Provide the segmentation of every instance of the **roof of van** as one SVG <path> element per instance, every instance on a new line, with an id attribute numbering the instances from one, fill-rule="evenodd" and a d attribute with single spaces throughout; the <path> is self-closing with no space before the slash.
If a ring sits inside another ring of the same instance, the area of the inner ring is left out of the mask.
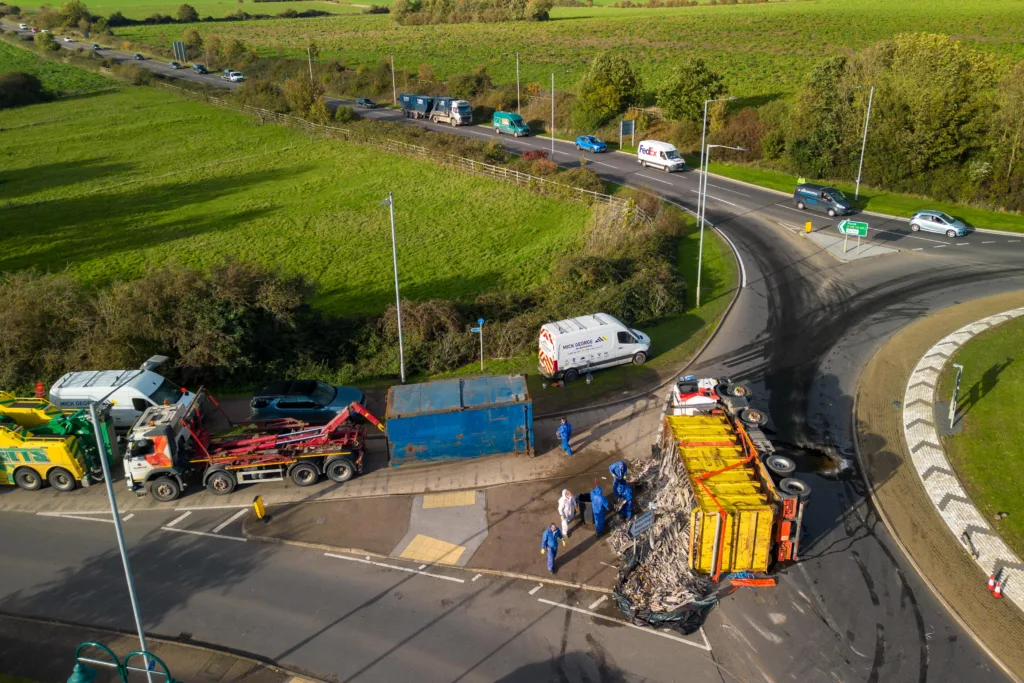
<path id="1" fill-rule="evenodd" d="M 802 189 L 814 191 L 831 190 L 837 189 L 830 186 L 823 185 L 812 183 L 803 183 L 796 186 L 798 190 Z"/>
<path id="2" fill-rule="evenodd" d="M 83 371 L 67 373 L 60 378 L 53 386 L 51 390 L 82 389 L 100 388 L 111 389 L 138 372 L 137 370 L 108 370 L 106 371 Z M 126 383 L 125 386 L 131 386 L 143 391 L 155 389 L 164 381 L 163 377 L 151 371 L 144 371 Z"/>
<path id="3" fill-rule="evenodd" d="M 617 318 L 605 313 L 596 313 L 596 314 L 581 316 L 545 324 L 543 327 L 547 328 L 552 331 L 562 334 L 594 330 L 603 327 L 614 325 L 625 327 Z"/>
<path id="4" fill-rule="evenodd" d="M 655 140 L 642 140 L 638 145 L 650 145 L 659 146 L 665 148 L 677 149 L 673 144 L 666 142 Z"/>

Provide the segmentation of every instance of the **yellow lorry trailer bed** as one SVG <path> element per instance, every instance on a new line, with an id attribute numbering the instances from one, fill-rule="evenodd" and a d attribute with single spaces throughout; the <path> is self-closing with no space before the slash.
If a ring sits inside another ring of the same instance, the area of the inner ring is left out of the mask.
<path id="1" fill-rule="evenodd" d="M 760 464 L 749 440 L 744 439 L 725 414 L 715 413 L 690 416 L 665 416 L 680 457 L 688 473 L 695 500 L 692 512 L 689 555 L 691 568 L 697 572 L 715 575 L 737 571 L 766 572 L 769 564 L 776 508 L 772 501 L 771 482 L 759 472 Z"/>

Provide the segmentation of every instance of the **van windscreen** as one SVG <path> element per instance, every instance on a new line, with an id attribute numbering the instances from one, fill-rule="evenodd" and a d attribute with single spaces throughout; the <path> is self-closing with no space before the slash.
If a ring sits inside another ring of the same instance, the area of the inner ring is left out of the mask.
<path id="1" fill-rule="evenodd" d="M 176 403 L 182 395 L 181 388 L 165 379 L 163 381 L 148 398 L 157 405 L 163 405 L 165 401 L 172 405 Z"/>
<path id="2" fill-rule="evenodd" d="M 665 156 L 670 159 L 677 159 L 681 158 L 677 150 L 674 149 L 665 151 Z"/>
<path id="3" fill-rule="evenodd" d="M 838 202 L 845 202 L 846 200 L 845 196 L 840 190 L 836 189 L 831 189 L 827 191 L 830 197 L 834 200 Z"/>

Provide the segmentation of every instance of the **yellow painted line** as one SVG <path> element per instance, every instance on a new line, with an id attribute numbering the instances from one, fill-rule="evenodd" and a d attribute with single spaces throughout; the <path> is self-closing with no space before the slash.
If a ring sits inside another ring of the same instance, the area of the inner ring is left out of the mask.
<path id="1" fill-rule="evenodd" d="M 423 509 L 431 509 L 475 505 L 476 501 L 476 491 L 462 491 L 439 494 L 425 494 L 423 497 Z"/>
<path id="2" fill-rule="evenodd" d="M 405 559 L 436 564 L 456 564 L 466 549 L 465 547 L 420 534 L 418 534 L 408 545 L 399 557 Z"/>

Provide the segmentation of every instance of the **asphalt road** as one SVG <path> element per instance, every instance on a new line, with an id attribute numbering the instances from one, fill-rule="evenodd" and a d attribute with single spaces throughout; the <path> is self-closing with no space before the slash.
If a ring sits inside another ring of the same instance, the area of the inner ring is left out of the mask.
<path id="1" fill-rule="evenodd" d="M 822 459 L 801 447 L 830 445 L 849 453 L 852 397 L 861 368 L 876 348 L 906 322 L 953 303 L 1024 286 L 1024 243 L 1015 236 L 978 231 L 960 240 L 909 233 L 905 223 L 868 214 L 872 240 L 901 251 L 843 265 L 797 234 L 806 219 L 817 228 L 833 225 L 834 219 L 798 211 L 786 196 L 716 177 L 709 178 L 708 217 L 737 247 L 743 264 L 743 291 L 720 333 L 699 360 L 697 373 L 730 376 L 750 383 L 758 394 L 754 401 L 771 414 L 775 440 L 797 454 L 802 476 L 816 489 L 800 563 L 783 571 L 778 589 L 736 593 L 711 614 L 706 627 L 710 654 L 689 646 L 627 629 L 580 622 L 581 614 L 548 605 L 495 617 L 521 589 L 497 585 L 461 604 L 446 581 L 419 577 L 402 584 L 401 606 L 391 593 L 381 593 L 392 570 L 346 564 L 344 571 L 309 555 L 198 536 L 178 539 L 168 551 L 153 531 L 132 536 L 136 556 L 165 560 L 149 574 L 165 572 L 172 580 L 149 578 L 154 584 L 152 627 L 167 634 L 205 629 L 194 637 L 265 654 L 277 653 L 295 666 L 347 680 L 358 674 L 370 680 L 427 675 L 408 654 L 423 638 L 423 656 L 446 671 L 437 680 L 500 680 L 519 666 L 525 680 L 622 680 L 991 681 L 1007 680 L 918 579 L 870 508 L 857 478 L 834 482 L 817 475 Z M 101 522 L 19 519 L 2 561 L 8 581 L 0 609 L 61 617 L 68 609 L 60 598 L 42 599 L 73 577 L 118 575 L 109 532 Z M 609 181 L 648 188 L 689 210 L 696 208 L 697 173 L 668 174 L 640 167 L 627 154 L 588 155 L 589 167 Z M 126 612 L 113 613 L 109 602 L 86 609 L 87 621 L 117 620 L 122 627 L 131 625 Z M 549 139 L 501 137 L 511 150 L 550 149 Z M 580 154 L 567 143 L 555 141 L 555 160 L 566 167 L 579 164 Z M 353 590 L 382 609 L 363 607 L 352 620 L 349 602 L 332 603 Z M 431 128 L 486 140 L 495 134 L 484 127 L 451 128 L 418 122 Z M 233 88 L 218 78 L 170 71 L 169 75 Z M 318 615 L 321 607 L 342 620 L 310 640 L 310 633 L 333 622 Z M 385 109 L 359 113 L 375 118 L 404 120 L 399 112 Z M 37 542 L 43 534 L 64 539 L 50 551 Z M 349 662 L 350 650 L 371 647 L 370 663 L 362 655 Z M 438 599 L 461 605 L 453 613 L 432 603 Z M 462 654 L 469 649 L 483 662 L 459 678 L 475 660 Z M 365 640 L 351 630 L 357 624 L 375 635 Z M 166 67 L 143 60 L 139 66 L 168 71 Z M 69 524 L 100 528 L 85 533 Z"/>

